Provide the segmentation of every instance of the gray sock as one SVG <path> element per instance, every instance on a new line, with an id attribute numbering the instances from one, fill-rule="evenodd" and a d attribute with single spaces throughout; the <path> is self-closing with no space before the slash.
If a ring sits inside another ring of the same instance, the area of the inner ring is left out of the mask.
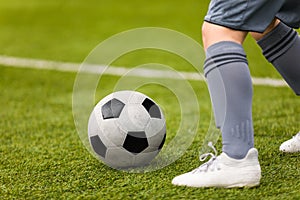
<path id="1" fill-rule="evenodd" d="M 252 84 L 245 53 L 242 46 L 233 42 L 219 42 L 209 47 L 206 52 L 207 56 L 204 68 L 204 72 L 207 79 L 210 94 L 215 116 L 216 126 L 221 129 L 222 135 L 223 152 L 224 152 L 229 156 L 236 159 L 241 159 L 245 157 L 249 149 L 254 147 L 252 115 Z"/>
<path id="2" fill-rule="evenodd" d="M 300 39 L 296 31 L 282 23 L 281 23 L 276 27 L 262 39 L 258 41 L 259 46 L 262 48 L 264 56 L 270 61 L 297 95 L 300 95 Z"/>

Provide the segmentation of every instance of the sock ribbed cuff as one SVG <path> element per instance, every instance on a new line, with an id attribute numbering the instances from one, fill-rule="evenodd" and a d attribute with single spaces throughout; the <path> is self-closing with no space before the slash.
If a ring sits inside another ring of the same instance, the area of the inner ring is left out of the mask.
<path id="1" fill-rule="evenodd" d="M 243 48 L 240 44 L 234 42 L 228 41 L 224 41 L 214 44 L 207 49 L 206 54 L 206 59 L 204 65 L 204 73 L 207 78 L 208 73 L 214 69 L 223 65 L 236 62 L 242 62 L 248 64 L 247 60 L 246 55 Z"/>
<path id="2" fill-rule="evenodd" d="M 260 47 L 262 48 L 264 56 L 266 57 L 269 62 L 273 62 L 275 60 L 287 51 L 293 44 L 296 39 L 297 39 L 298 35 L 296 31 L 286 25 L 282 23 L 281 23 L 270 32 L 257 42 Z"/>

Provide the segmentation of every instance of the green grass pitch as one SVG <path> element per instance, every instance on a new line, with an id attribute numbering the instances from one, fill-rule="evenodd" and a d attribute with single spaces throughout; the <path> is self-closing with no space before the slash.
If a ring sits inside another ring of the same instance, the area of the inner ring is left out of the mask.
<path id="1" fill-rule="evenodd" d="M 258 150 L 262 169 L 262 178 L 260 187 L 248 189 L 198 189 L 172 186 L 170 181 L 175 176 L 199 166 L 198 155 L 210 121 L 210 102 L 206 83 L 193 81 L 190 82 L 198 96 L 201 114 L 198 132 L 193 143 L 182 157 L 167 167 L 153 172 L 136 174 L 114 170 L 107 167 L 90 155 L 81 142 L 76 131 L 72 114 L 72 94 L 76 73 L 29 69 L 22 69 L 0 66 L 0 199 L 252 199 L 299 199 L 300 154 L 283 154 L 278 151 L 279 145 L 299 130 L 300 112 L 300 102 L 298 97 L 293 94 L 291 90 L 285 87 L 280 88 L 260 86 L 254 86 L 253 111 L 255 134 L 255 143 Z M 46 1 L 30 0 L 26 1 L 16 0 L 6 1 L 0 0 L 0 55 L 74 62 L 81 62 L 97 44 L 113 34 L 133 28 L 149 26 L 157 26 L 169 28 L 182 32 L 199 41 L 201 37 L 200 27 L 209 2 L 192 0 L 186 1 L 172 0 L 134 1 L 61 0 Z M 167 112 L 167 122 L 168 134 L 166 144 L 173 138 L 180 119 L 178 109 L 172 109 L 178 105 L 171 94 L 165 98 L 166 88 L 154 86 L 145 86 L 139 89 L 162 105 Z M 114 64 L 129 67 L 153 61 L 169 65 L 180 70 L 185 70 L 183 61 L 170 55 L 159 52 L 147 50 L 130 54 L 117 60 Z M 248 38 L 245 45 L 250 62 L 250 69 L 253 76 L 280 78 L 274 69 L 258 54 L 259 50 L 252 39 Z M 119 76 L 103 76 L 103 83 L 96 96 L 97 100 L 110 93 Z M 220 151 L 220 141 L 217 146 Z"/>

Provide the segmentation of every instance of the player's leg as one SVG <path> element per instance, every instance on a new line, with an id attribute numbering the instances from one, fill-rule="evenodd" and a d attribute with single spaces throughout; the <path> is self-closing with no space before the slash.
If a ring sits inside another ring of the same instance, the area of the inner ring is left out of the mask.
<path id="1" fill-rule="evenodd" d="M 261 33 L 257 32 L 250 32 L 250 35 L 257 41 L 259 41 L 261 39 L 274 29 L 280 22 L 280 20 L 276 18 L 275 18 L 266 29 L 265 31 Z"/>
<path id="2" fill-rule="evenodd" d="M 245 157 L 249 149 L 253 148 L 253 136 L 252 113 L 252 84 L 247 62 L 246 55 L 243 49 L 242 44 L 248 32 L 234 30 L 205 22 L 202 29 L 203 41 L 206 52 L 206 60 L 204 70 L 208 85 L 213 106 L 216 125 L 221 130 L 222 134 L 223 151 L 230 157 L 236 159 L 241 159 Z"/>
<path id="3" fill-rule="evenodd" d="M 215 186 L 230 187 L 253 186 L 259 184 L 261 173 L 257 151 L 253 146 L 252 104 L 252 85 L 246 57 L 242 45 L 248 30 L 259 32 L 264 32 L 282 6 L 283 2 L 279 1 L 260 0 L 260 1 L 211 0 L 208 13 L 205 17 L 205 22 L 203 26 L 203 40 L 206 51 L 206 59 L 204 72 L 207 79 L 209 90 L 211 97 L 217 127 L 221 129 L 223 144 L 223 153 L 217 157 L 214 153 L 206 154 L 201 158 L 205 158 L 209 155 L 213 156 L 210 160 L 193 171 L 174 178 L 172 183 L 176 185 L 181 185 L 197 187 L 208 187 Z"/>
<path id="4" fill-rule="evenodd" d="M 300 95 L 300 49 L 300 38 L 295 30 L 277 20 L 275 24 L 274 22 L 272 29 L 267 32 L 262 34 L 256 33 L 250 33 L 257 41 L 257 42 L 262 49 L 264 55 L 270 63 L 272 63 L 278 71 L 297 95 Z"/>
<path id="5" fill-rule="evenodd" d="M 259 184 L 260 178 L 260 168 L 257 150 L 253 148 L 252 102 L 252 84 L 245 53 L 241 45 L 246 37 L 247 32 L 239 31 L 205 22 L 202 29 L 203 41 L 206 51 L 206 60 L 204 70 L 207 81 L 215 115 L 216 125 L 220 128 L 222 133 L 223 153 L 217 157 L 214 155 L 208 162 L 191 172 L 178 176 L 173 179 L 172 183 L 176 185 L 182 185 L 196 187 L 209 187 L 213 186 L 222 187 L 241 187 L 246 186 L 250 187 Z"/>
<path id="6" fill-rule="evenodd" d="M 222 0 L 212 0 L 209 9 L 208 13 L 205 17 L 205 22 L 203 25 L 203 41 L 207 56 L 204 68 L 205 77 L 206 76 L 213 105 L 216 123 L 217 127 L 221 129 L 223 144 L 223 151 L 229 156 L 235 159 L 242 159 L 253 146 L 252 104 L 252 85 L 246 57 L 242 44 L 247 34 L 248 29 L 258 32 L 270 31 L 272 24 L 276 25 L 277 21 L 272 21 L 284 5 L 283 1 L 275 1 L 264 0 L 256 1 L 252 0 L 246 1 Z"/>
<path id="7" fill-rule="evenodd" d="M 248 32 L 235 30 L 218 25 L 212 23 L 206 22 L 204 22 L 202 26 L 202 36 L 203 44 L 205 51 L 206 51 L 208 47 L 216 43 L 224 41 L 229 41 L 237 43 L 241 45 L 244 41 L 246 37 Z"/>
<path id="8" fill-rule="evenodd" d="M 265 56 L 274 66 L 290 86 L 294 91 L 298 95 L 300 95 L 300 59 L 300 38 L 295 30 L 284 24 L 280 22 L 277 18 L 269 27 L 264 33 L 251 33 L 252 37 L 257 40 L 262 49 Z M 280 151 L 287 152 L 300 152 L 300 135 L 299 133 L 292 138 L 286 141 L 279 147 Z"/>

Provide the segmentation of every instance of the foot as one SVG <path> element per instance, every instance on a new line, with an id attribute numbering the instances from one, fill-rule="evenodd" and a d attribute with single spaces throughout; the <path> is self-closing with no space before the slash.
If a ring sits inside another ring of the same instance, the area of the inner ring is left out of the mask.
<path id="1" fill-rule="evenodd" d="M 293 138 L 282 143 L 279 149 L 281 150 L 279 151 L 290 153 L 300 152 L 300 132 L 294 136 L 293 137 Z"/>
<path id="2" fill-rule="evenodd" d="M 205 160 L 207 156 L 211 156 L 210 160 L 194 170 L 190 172 L 180 175 L 176 177 L 172 180 L 172 184 L 181 186 L 198 187 L 223 187 L 227 188 L 236 187 L 251 187 L 259 185 L 260 180 L 261 176 L 261 170 L 260 165 L 258 159 L 258 152 L 255 148 L 251 148 L 248 152 L 245 158 L 239 160 L 231 158 L 224 152 L 217 157 L 215 152 L 215 154 L 210 153 L 202 155 L 200 158 L 201 161 Z M 210 146 L 216 151 L 215 149 L 210 142 Z"/>

